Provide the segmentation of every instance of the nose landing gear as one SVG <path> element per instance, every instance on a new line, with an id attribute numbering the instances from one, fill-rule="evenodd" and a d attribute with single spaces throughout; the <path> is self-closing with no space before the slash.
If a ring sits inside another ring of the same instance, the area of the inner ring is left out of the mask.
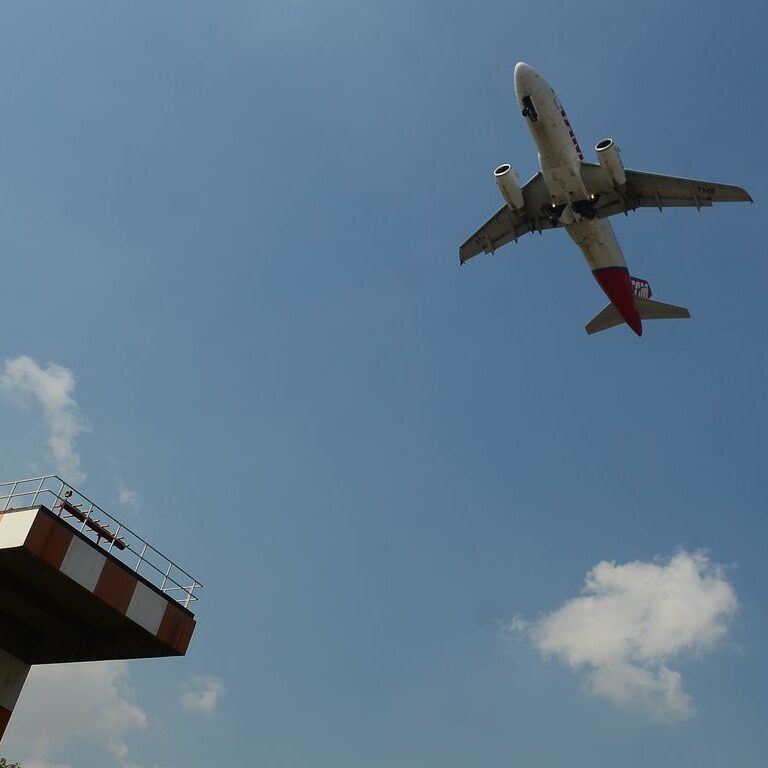
<path id="1" fill-rule="evenodd" d="M 532 122 L 536 122 L 538 119 L 538 114 L 534 106 L 532 101 L 531 96 L 526 96 L 522 98 L 523 107 L 522 114 L 525 117 L 529 118 Z"/>

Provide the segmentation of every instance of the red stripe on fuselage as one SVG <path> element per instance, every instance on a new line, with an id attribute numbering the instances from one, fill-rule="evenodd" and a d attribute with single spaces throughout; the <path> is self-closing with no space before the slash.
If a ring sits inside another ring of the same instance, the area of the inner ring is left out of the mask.
<path id="1" fill-rule="evenodd" d="M 578 155 L 583 162 L 584 158 L 583 155 L 570 123 L 564 110 L 561 106 L 560 111 L 563 119 Z"/>
<path id="2" fill-rule="evenodd" d="M 627 323 L 638 336 L 642 336 L 642 323 L 634 302 L 634 292 L 627 267 L 606 267 L 593 270 L 593 274 L 599 285 Z"/>

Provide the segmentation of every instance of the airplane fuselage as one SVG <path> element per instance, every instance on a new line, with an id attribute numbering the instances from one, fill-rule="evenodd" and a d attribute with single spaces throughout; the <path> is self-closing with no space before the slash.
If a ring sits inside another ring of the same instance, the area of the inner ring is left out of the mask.
<path id="1" fill-rule="evenodd" d="M 569 235 L 582 251 L 595 278 L 602 289 L 637 335 L 642 334 L 642 324 L 635 306 L 633 289 L 626 263 L 610 222 L 606 219 L 596 219 L 590 209 L 590 197 L 582 179 L 581 164 L 584 158 L 567 116 L 553 89 L 542 76 L 527 64 L 520 63 L 515 67 L 514 79 L 516 95 L 522 112 L 538 150 L 541 172 L 550 196 L 553 210 L 557 211 Z"/>

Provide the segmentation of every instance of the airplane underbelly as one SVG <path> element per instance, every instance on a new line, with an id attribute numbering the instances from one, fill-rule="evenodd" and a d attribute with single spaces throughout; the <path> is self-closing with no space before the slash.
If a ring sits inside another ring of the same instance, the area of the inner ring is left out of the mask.
<path id="1" fill-rule="evenodd" d="M 554 204 L 565 204 L 572 201 L 586 199 L 588 195 L 582 179 L 579 167 L 572 163 L 553 166 L 541 163 L 543 178 Z"/>
<path id="2" fill-rule="evenodd" d="M 539 157 L 543 178 L 552 198 L 552 202 L 556 204 L 564 204 L 572 201 L 586 199 L 588 194 L 581 175 L 581 164 L 568 136 L 561 131 L 551 133 L 540 147 Z"/>
<path id="3" fill-rule="evenodd" d="M 590 268 L 593 271 L 607 267 L 626 267 L 626 263 L 610 222 L 604 219 L 599 220 L 582 219 L 577 222 L 566 227 L 569 236 L 581 249 Z"/>

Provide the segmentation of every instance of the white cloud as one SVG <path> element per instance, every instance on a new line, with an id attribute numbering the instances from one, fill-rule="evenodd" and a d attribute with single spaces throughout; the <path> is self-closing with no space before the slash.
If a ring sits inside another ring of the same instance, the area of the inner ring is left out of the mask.
<path id="1" fill-rule="evenodd" d="M 75 386 L 75 378 L 71 370 L 51 363 L 44 368 L 29 356 L 22 356 L 6 361 L 0 377 L 0 391 L 13 396 L 21 397 L 23 401 L 31 399 L 41 408 L 48 433 L 47 443 L 58 473 L 67 481 L 77 485 L 83 483 L 86 477 L 81 468 L 81 459 L 75 447 L 75 440 L 82 433 L 88 431 L 89 427 L 80 414 L 78 406 L 73 397 Z"/>
<path id="2" fill-rule="evenodd" d="M 226 691 L 220 678 L 196 676 L 189 681 L 186 691 L 182 693 L 179 699 L 182 706 L 187 711 L 196 712 L 211 716 L 216 712 L 221 697 Z"/>
<path id="3" fill-rule="evenodd" d="M 557 610 L 530 625 L 516 618 L 513 629 L 530 637 L 540 652 L 557 657 L 573 669 L 582 671 L 591 692 L 623 705 L 639 706 L 656 718 L 663 720 L 687 719 L 694 714 L 692 699 L 683 689 L 681 673 L 668 668 L 668 662 L 686 652 L 705 652 L 712 649 L 726 635 L 729 621 L 737 607 L 736 593 L 725 578 L 722 568 L 712 563 L 705 554 L 681 551 L 666 562 L 632 562 L 621 565 L 604 561 L 597 564 L 587 575 L 582 596 L 571 599 Z"/>
<path id="4" fill-rule="evenodd" d="M 52 665 L 33 667 L 14 711 L 3 745 L 9 754 L 23 755 L 22 764 L 27 768 L 67 768 L 49 760 L 69 747 L 84 743 L 102 745 L 112 756 L 112 760 L 105 754 L 105 765 L 116 760 L 123 763 L 129 754 L 125 738 L 129 732 L 146 728 L 147 720 L 145 713 L 132 702 L 128 685 L 128 666 L 126 661 Z"/>
<path id="5" fill-rule="evenodd" d="M 141 497 L 137 491 L 127 486 L 125 482 L 120 478 L 117 479 L 118 500 L 119 504 L 125 507 L 135 514 L 139 510 L 141 502 Z"/>
<path id="6" fill-rule="evenodd" d="M 142 498 L 140 493 L 129 485 L 125 480 L 122 470 L 121 464 L 114 458 L 110 458 L 108 462 L 111 474 L 114 482 L 117 495 L 117 503 L 124 508 L 134 514 L 136 514 L 140 511 L 142 503 Z"/>

